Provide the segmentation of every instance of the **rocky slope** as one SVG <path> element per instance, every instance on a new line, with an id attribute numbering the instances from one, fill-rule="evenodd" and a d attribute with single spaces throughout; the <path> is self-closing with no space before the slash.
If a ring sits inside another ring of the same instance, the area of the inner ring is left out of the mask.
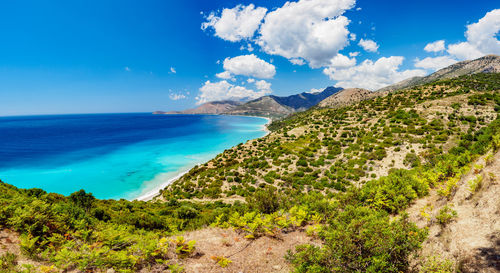
<path id="1" fill-rule="evenodd" d="M 500 56 L 494 55 L 489 55 L 473 60 L 462 61 L 442 69 L 430 75 L 423 77 L 414 77 L 380 89 L 377 91 L 392 91 L 412 87 L 418 85 L 423 84 L 442 79 L 449 79 L 464 75 L 469 75 L 479 73 L 500 73 Z"/>
<path id="2" fill-rule="evenodd" d="M 368 99 L 369 99 L 381 94 L 379 93 L 375 93 L 371 91 L 365 89 L 355 88 L 351 88 L 349 89 L 345 89 L 332 95 L 321 101 L 317 106 L 322 107 L 332 108 L 344 106 L 352 104 Z"/>

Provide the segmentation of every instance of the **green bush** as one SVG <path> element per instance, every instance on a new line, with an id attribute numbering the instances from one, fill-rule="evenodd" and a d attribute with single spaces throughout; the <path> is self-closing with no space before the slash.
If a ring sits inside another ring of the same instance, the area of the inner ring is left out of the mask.
<path id="1" fill-rule="evenodd" d="M 332 220 L 322 235 L 325 240 L 323 246 L 319 247 L 310 245 L 299 246 L 294 253 L 289 253 L 287 258 L 295 267 L 295 272 L 406 272 L 409 266 L 408 259 L 412 252 L 419 247 L 426 235 L 424 231 L 418 229 L 415 225 L 410 223 L 406 215 L 398 219 L 391 221 L 386 213 L 363 207 L 355 207 L 349 206 Z"/>

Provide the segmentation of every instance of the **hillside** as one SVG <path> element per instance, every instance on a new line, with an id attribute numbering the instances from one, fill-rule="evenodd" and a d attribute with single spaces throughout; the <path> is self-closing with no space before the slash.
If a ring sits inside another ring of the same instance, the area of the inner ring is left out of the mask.
<path id="1" fill-rule="evenodd" d="M 228 111 L 242 104 L 242 102 L 225 100 L 227 101 L 218 101 L 208 102 L 203 104 L 196 108 L 179 111 L 168 111 L 170 112 L 156 111 L 152 114 L 220 114 Z"/>
<path id="2" fill-rule="evenodd" d="M 40 268 L 40 272 L 105 272 L 109 269 L 127 272 L 408 272 L 457 272 L 495 272 L 495 259 L 498 252 L 496 229 L 499 219 L 497 193 L 500 139 L 500 73 L 465 75 L 454 79 L 442 80 L 361 100 L 352 104 L 310 109 L 271 124 L 269 135 L 228 149 L 207 163 L 194 168 L 166 189 L 152 202 L 97 199 L 82 190 L 66 197 L 36 189 L 19 189 L 0 182 L 0 227 L 4 248 L 0 250 L 0 270 L 7 272 L 22 271 L 25 267 Z M 467 232 L 474 232 L 478 242 L 470 243 Z M 351 90 L 343 94 L 365 94 L 362 90 Z"/>
<path id="3" fill-rule="evenodd" d="M 380 89 L 377 91 L 392 91 L 411 87 L 443 79 L 448 79 L 460 76 L 481 73 L 500 73 L 500 56 L 494 55 L 489 55 L 473 60 L 462 61 L 437 71 L 425 77 L 414 77 Z"/>
<path id="4" fill-rule="evenodd" d="M 241 115 L 251 115 L 268 117 L 274 119 L 282 118 L 296 112 L 307 110 L 324 99 L 336 93 L 342 89 L 339 88 L 329 87 L 318 93 L 302 93 L 294 95 L 282 97 L 276 96 L 265 96 L 248 102 L 225 112 L 224 114 Z"/>
<path id="5" fill-rule="evenodd" d="M 369 99 L 382 94 L 383 93 L 376 93 L 365 89 L 355 88 L 351 88 L 349 89 L 345 89 L 330 96 L 319 102 L 318 106 L 326 108 L 333 108 L 350 105 L 361 101 Z"/>

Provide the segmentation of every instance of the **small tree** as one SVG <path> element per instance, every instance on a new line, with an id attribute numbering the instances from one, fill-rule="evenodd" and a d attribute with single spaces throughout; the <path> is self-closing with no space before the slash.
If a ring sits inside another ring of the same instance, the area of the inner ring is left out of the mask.
<path id="1" fill-rule="evenodd" d="M 84 209 L 88 212 L 90 209 L 94 207 L 94 203 L 96 199 L 92 194 L 93 193 L 87 193 L 82 189 L 78 191 L 73 193 L 69 196 L 69 199 L 76 205 Z"/>

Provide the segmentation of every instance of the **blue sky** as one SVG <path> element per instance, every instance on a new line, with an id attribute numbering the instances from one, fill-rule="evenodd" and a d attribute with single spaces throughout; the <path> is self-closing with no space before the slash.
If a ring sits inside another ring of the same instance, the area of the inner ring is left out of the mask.
<path id="1" fill-rule="evenodd" d="M 375 89 L 406 77 L 430 73 L 443 65 L 492 53 L 499 54 L 500 5 L 495 1 L 435 1 L 299 0 L 290 2 L 270 0 L 241 1 L 86 1 L 2 1 L 0 8 L 0 115 L 127 112 L 148 112 L 156 110 L 178 110 L 216 99 L 249 99 L 265 94 L 286 95 L 324 88 L 331 85 Z M 231 14 L 240 19 L 231 21 Z M 426 48 L 427 44 L 443 40 Z M 241 16 L 245 11 L 249 16 Z"/>

